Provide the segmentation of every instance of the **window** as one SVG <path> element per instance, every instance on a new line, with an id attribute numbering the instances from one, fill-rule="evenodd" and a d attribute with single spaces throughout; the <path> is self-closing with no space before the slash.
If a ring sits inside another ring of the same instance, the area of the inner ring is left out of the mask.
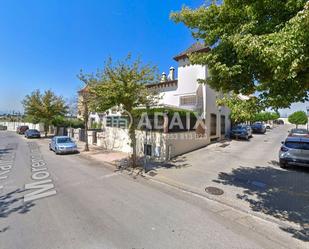
<path id="1" fill-rule="evenodd" d="M 226 129 L 225 124 L 225 115 L 221 115 L 221 135 L 225 135 L 225 127 Z"/>
<path id="2" fill-rule="evenodd" d="M 196 105 L 197 101 L 196 95 L 191 95 L 189 96 L 181 96 L 180 99 L 180 105 L 183 106 L 189 106 Z"/>
<path id="3" fill-rule="evenodd" d="M 148 156 L 152 156 L 152 145 L 146 144 L 144 144 L 144 155 Z"/>
<path id="4" fill-rule="evenodd" d="M 125 129 L 128 128 L 129 120 L 129 118 L 125 116 L 108 116 L 106 119 L 106 127 L 113 127 Z"/>
<path id="5" fill-rule="evenodd" d="M 210 124 L 210 135 L 213 136 L 217 134 L 216 129 L 217 131 L 217 115 L 215 114 L 211 114 L 210 117 L 211 117 Z"/>

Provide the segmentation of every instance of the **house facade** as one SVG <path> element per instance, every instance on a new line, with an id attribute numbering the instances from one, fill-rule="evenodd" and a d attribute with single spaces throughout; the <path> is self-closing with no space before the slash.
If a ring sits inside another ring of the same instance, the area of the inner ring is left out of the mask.
<path id="1" fill-rule="evenodd" d="M 147 157 L 159 161 L 165 161 L 177 156 L 205 146 L 212 142 L 224 139 L 229 132 L 231 123 L 229 118 L 230 110 L 225 107 L 218 107 L 216 101 L 220 94 L 212 89 L 206 84 L 200 84 L 199 79 L 206 80 L 208 77 L 208 70 L 207 66 L 199 65 L 192 65 L 189 60 L 188 55 L 192 53 L 206 52 L 210 50 L 199 43 L 196 43 L 184 52 L 174 57 L 178 64 L 177 70 L 171 67 L 168 75 L 162 73 L 161 81 L 155 84 L 149 84 L 147 87 L 154 90 L 160 95 L 158 106 L 175 110 L 185 110 L 196 113 L 204 125 L 204 128 L 176 130 L 171 129 L 155 130 L 140 130 L 136 131 L 137 139 L 137 154 L 140 158 Z M 127 129 L 110 125 L 105 121 L 112 116 L 122 116 L 117 110 L 114 111 L 110 110 L 103 114 L 93 113 L 89 118 L 95 120 L 95 122 L 100 121 L 103 125 L 103 131 L 97 134 L 96 144 L 110 150 L 116 150 L 131 153 L 130 141 Z M 78 96 L 82 97 L 82 91 Z M 79 109 L 80 113 L 82 113 L 82 108 Z M 176 79 L 176 71 L 178 76 Z M 167 123 L 171 120 L 167 120 Z"/>
<path id="2" fill-rule="evenodd" d="M 199 65 L 192 65 L 189 60 L 188 55 L 194 53 L 206 52 L 210 50 L 200 43 L 196 43 L 180 54 L 174 57 L 178 64 L 177 73 L 178 77 L 176 80 L 175 69 L 171 67 L 168 75 L 162 72 L 161 82 L 149 86 L 159 92 L 161 98 L 160 99 L 159 104 L 188 110 L 197 112 L 205 121 L 206 127 L 206 135 L 209 142 L 219 140 L 225 137 L 229 132 L 231 124 L 229 117 L 230 113 L 229 109 L 223 106 L 217 106 L 216 101 L 220 94 L 206 84 L 200 84 L 198 80 L 206 80 L 209 75 L 207 66 Z"/>

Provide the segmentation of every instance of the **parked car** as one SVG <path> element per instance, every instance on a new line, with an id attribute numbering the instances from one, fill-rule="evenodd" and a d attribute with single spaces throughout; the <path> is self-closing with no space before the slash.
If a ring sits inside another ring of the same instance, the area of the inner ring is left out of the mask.
<path id="1" fill-rule="evenodd" d="M 309 136 L 309 133 L 307 129 L 302 129 L 294 128 L 296 129 L 291 129 L 293 130 L 289 131 L 289 136 Z"/>
<path id="2" fill-rule="evenodd" d="M 276 120 L 274 120 L 273 123 L 276 124 L 280 125 L 284 125 L 284 121 L 280 119 Z"/>
<path id="3" fill-rule="evenodd" d="M 18 126 L 16 131 L 18 134 L 22 134 L 22 135 L 30 128 L 27 126 Z"/>
<path id="4" fill-rule="evenodd" d="M 266 131 L 266 127 L 263 123 L 259 122 L 257 122 L 251 125 L 252 131 L 254 133 L 264 134 Z"/>
<path id="5" fill-rule="evenodd" d="M 273 125 L 268 123 L 266 124 L 265 125 L 266 129 L 272 129 L 273 127 Z"/>
<path id="6" fill-rule="evenodd" d="M 0 126 L 0 130 L 7 130 L 7 126 L 1 125 Z"/>
<path id="7" fill-rule="evenodd" d="M 247 140 L 252 137 L 252 130 L 250 126 L 248 125 L 237 125 L 233 127 L 231 131 L 231 137 L 234 138 L 242 138 Z"/>
<path id="8" fill-rule="evenodd" d="M 57 154 L 73 153 L 77 153 L 78 151 L 76 143 L 69 137 L 67 136 L 56 136 L 52 138 L 50 143 L 49 145 L 49 149 L 53 151 Z"/>
<path id="9" fill-rule="evenodd" d="M 34 129 L 28 129 L 25 133 L 25 137 L 28 138 L 40 138 L 41 136 L 41 134 L 38 130 Z"/>
<path id="10" fill-rule="evenodd" d="M 279 152 L 279 162 L 281 167 L 284 168 L 288 166 L 289 165 L 304 166 L 309 167 L 309 138 L 307 137 L 295 136 L 291 136 L 286 138 L 286 140 L 282 142 L 282 146 Z"/>

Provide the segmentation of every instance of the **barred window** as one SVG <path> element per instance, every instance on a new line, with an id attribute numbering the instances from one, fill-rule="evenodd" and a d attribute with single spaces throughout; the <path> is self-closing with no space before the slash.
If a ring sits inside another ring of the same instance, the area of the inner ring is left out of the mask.
<path id="1" fill-rule="evenodd" d="M 196 105 L 197 101 L 196 95 L 191 95 L 189 96 L 181 96 L 180 99 L 180 105 L 185 106 L 189 106 Z"/>
<path id="2" fill-rule="evenodd" d="M 106 119 L 106 127 L 113 127 L 125 129 L 128 128 L 129 120 L 129 118 L 124 116 L 108 116 Z"/>

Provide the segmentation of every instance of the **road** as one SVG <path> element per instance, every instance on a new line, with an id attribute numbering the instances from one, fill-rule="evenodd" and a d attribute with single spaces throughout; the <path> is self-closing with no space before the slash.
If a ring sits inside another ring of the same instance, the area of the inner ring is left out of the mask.
<path id="1" fill-rule="evenodd" d="M 259 232 L 248 228 L 216 214 L 215 204 L 169 187 L 139 177 L 135 179 L 126 175 L 115 172 L 108 168 L 91 161 L 85 159 L 79 155 L 58 156 L 48 150 L 47 141 L 37 140 L 27 140 L 17 134 L 9 132 L 0 132 L 0 192 L 0 249 L 56 249 L 83 248 L 87 249 L 150 248 L 251 248 L 284 248 L 283 244 L 278 244 L 276 240 L 264 237 Z M 44 185 L 47 188 L 40 193 L 38 189 Z"/>

